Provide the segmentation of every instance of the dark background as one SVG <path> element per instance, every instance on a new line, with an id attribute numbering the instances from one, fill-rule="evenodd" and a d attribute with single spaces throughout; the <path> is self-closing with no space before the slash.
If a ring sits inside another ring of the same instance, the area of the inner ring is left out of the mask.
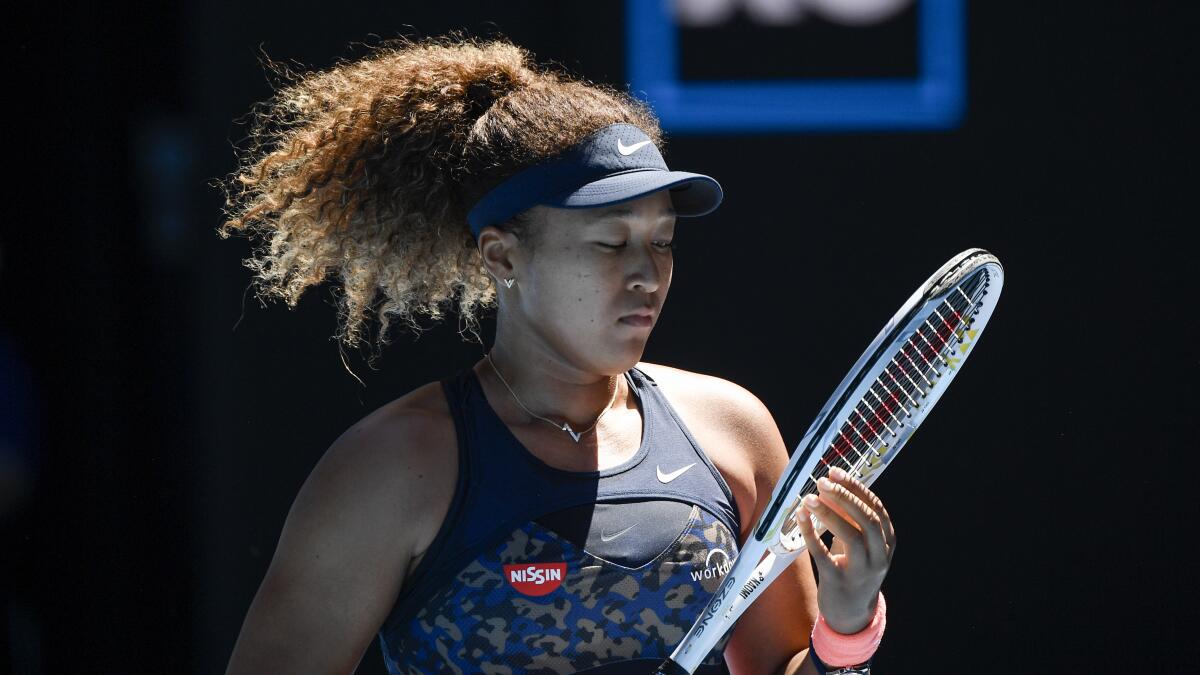
<path id="1" fill-rule="evenodd" d="M 1185 102 L 1197 72 L 1181 3 L 971 3 L 968 14 L 968 101 L 963 124 L 951 131 L 668 136 L 671 165 L 717 176 L 727 191 L 722 209 L 697 223 L 681 223 L 674 289 L 645 359 L 733 379 L 762 398 L 793 445 L 861 349 L 920 281 L 952 254 L 975 245 L 994 251 L 1006 266 L 1006 288 L 981 349 L 907 451 L 876 487 L 896 521 L 900 545 L 886 583 L 890 625 L 876 660 L 878 672 L 1196 672 L 1195 487 L 1197 350 L 1193 112 Z M 271 93 L 256 51 L 316 68 L 366 53 L 352 42 L 465 28 L 476 36 L 499 32 L 593 80 L 624 84 L 623 4 L 545 2 L 503 3 L 269 3 L 67 7 L 43 2 L 7 26 L 6 207 L 0 245 L 0 331 L 28 365 L 35 474 L 30 495 L 2 518 L 3 659 L 14 673 L 221 673 L 298 487 L 331 441 L 355 420 L 412 388 L 473 362 L 484 349 L 458 339 L 453 320 L 418 339 L 399 334 L 372 371 L 359 357 L 349 362 L 366 387 L 347 374 L 330 339 L 336 322 L 328 288 L 309 293 L 294 312 L 247 297 L 246 240 L 218 240 L 221 197 L 210 184 L 234 168 L 233 144 L 246 133 L 234 120 Z M 912 67 L 895 29 L 860 67 L 885 74 Z M 716 73 L 737 50 L 694 49 L 689 74 Z M 383 672 L 376 642 L 358 672 Z"/>

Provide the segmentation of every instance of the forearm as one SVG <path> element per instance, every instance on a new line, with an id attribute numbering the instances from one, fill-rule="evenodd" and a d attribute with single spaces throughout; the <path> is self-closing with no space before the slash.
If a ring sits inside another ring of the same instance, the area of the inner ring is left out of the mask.
<path id="1" fill-rule="evenodd" d="M 783 666 L 775 675 L 820 675 L 819 672 L 809 656 L 811 649 L 806 649 L 798 653 Z"/>
<path id="2" fill-rule="evenodd" d="M 797 653 L 780 669 L 776 671 L 776 675 L 823 675 L 813 661 L 811 644 L 809 647 Z M 862 620 L 856 616 L 846 619 L 848 628 L 843 628 L 844 635 L 856 634 L 867 629 L 872 623 L 877 611 L 883 611 L 879 603 L 882 598 L 881 593 L 870 605 L 868 618 Z"/>
<path id="3" fill-rule="evenodd" d="M 836 638 L 832 637 L 835 633 L 821 614 L 812 633 L 812 641 L 808 648 L 796 654 L 780 669 L 776 671 L 777 675 L 822 675 L 832 669 L 827 665 L 818 666 L 814 661 L 813 647 L 819 642 L 823 640 L 822 653 L 827 649 L 840 658 L 861 657 L 869 664 L 872 655 L 882 636 L 885 620 L 886 605 L 882 593 L 879 593 L 872 609 L 873 616 L 865 622 L 854 620 L 849 625 L 860 627 L 852 633 L 842 633 Z M 860 658 L 851 658 L 850 663 L 860 663 Z M 863 639 L 867 640 L 868 644 L 862 644 Z M 868 646 L 870 651 L 863 651 Z"/>
<path id="4" fill-rule="evenodd" d="M 822 675 L 810 657 L 811 648 L 807 648 L 796 654 L 780 669 L 776 671 L 776 675 Z M 863 627 L 870 623 L 870 618 L 862 621 L 854 620 L 850 621 L 852 625 L 859 625 Z M 854 634 L 863 628 L 856 630 L 849 631 Z M 871 613 L 874 613 L 875 607 L 871 606 Z"/>

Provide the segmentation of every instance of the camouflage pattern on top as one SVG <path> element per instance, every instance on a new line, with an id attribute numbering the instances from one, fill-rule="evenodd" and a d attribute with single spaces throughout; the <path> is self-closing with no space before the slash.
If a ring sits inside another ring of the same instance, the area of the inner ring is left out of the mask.
<path id="1" fill-rule="evenodd" d="M 490 675 L 563 674 L 637 658 L 665 659 L 680 641 L 718 587 L 738 549 L 735 537 L 723 523 L 699 507 L 692 507 L 691 516 L 678 538 L 655 559 L 635 570 L 602 560 L 534 522 L 528 523 L 476 557 L 447 584 L 432 595 L 413 619 L 382 634 L 385 660 L 390 673 L 485 673 Z M 521 573 L 504 567 L 530 564 L 567 563 L 560 581 L 519 584 Z M 724 639 L 705 662 L 723 664 Z M 542 593 L 547 588 L 554 588 L 543 595 L 529 595 L 521 589 Z"/>

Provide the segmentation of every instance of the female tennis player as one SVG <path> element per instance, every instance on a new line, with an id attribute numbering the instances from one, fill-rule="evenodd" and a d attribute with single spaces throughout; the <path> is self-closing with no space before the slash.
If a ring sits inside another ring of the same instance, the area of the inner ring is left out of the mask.
<path id="1" fill-rule="evenodd" d="M 723 191 L 712 177 L 668 169 L 660 152 L 663 137 L 652 111 L 629 95 L 537 65 L 530 53 L 508 42 L 455 38 L 384 42 L 365 57 L 321 72 L 294 75 L 257 114 L 252 143 L 227 185 L 228 217 L 220 233 L 258 236 L 262 244 L 248 261 L 261 292 L 294 305 L 303 292 L 332 274 L 341 285 L 339 340 L 358 345 L 372 313 L 382 321 L 375 345 L 383 345 L 390 322 L 441 316 L 452 304 L 471 332 L 483 310 L 496 306 L 495 344 L 475 365 L 410 392 L 359 420 L 334 442 L 303 485 L 287 518 L 274 557 L 243 624 L 227 672 L 350 673 L 378 634 L 386 665 L 392 673 L 648 673 L 667 656 L 704 609 L 766 504 L 789 455 L 766 406 L 745 389 L 718 378 L 639 361 L 671 286 L 676 218 L 701 216 L 718 208 Z M 866 672 L 885 625 L 881 588 L 895 545 L 894 528 L 878 497 L 843 472 L 833 472 L 810 509 L 835 535 L 832 551 L 812 531 L 806 507 L 797 513 L 822 584 L 807 561 L 794 565 L 754 603 L 698 672 L 767 673 Z"/>

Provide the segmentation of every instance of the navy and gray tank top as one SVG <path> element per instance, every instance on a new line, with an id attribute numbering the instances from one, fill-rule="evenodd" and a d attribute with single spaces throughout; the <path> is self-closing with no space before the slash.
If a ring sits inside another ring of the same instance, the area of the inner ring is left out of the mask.
<path id="1" fill-rule="evenodd" d="M 738 514 L 728 486 L 650 377 L 635 367 L 625 374 L 643 414 L 643 439 L 635 455 L 621 465 L 595 472 L 568 472 L 546 465 L 523 446 L 488 404 L 474 371 L 469 368 L 442 382 L 458 433 L 459 471 L 455 494 L 442 527 L 378 633 L 389 673 L 606 674 L 648 672 L 674 649 L 716 591 L 737 552 Z M 722 641 L 697 673 L 725 673 Z"/>

